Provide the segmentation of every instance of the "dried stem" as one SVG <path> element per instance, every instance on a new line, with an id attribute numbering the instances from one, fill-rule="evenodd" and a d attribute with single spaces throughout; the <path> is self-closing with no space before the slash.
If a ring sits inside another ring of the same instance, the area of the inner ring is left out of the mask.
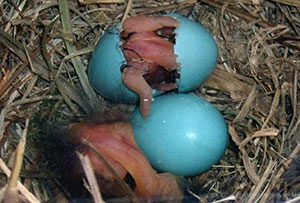
<path id="1" fill-rule="evenodd" d="M 31 203 L 37 203 L 41 202 L 26 188 L 20 181 L 17 181 L 17 186 L 20 193 Z M 7 166 L 0 157 L 0 169 L 4 172 L 7 177 L 10 177 L 11 173 L 11 172 Z"/>
<path id="2" fill-rule="evenodd" d="M 93 144 L 85 140 L 83 140 L 83 143 L 92 150 L 95 155 L 99 161 L 105 165 L 116 179 L 117 182 L 121 187 L 127 194 L 131 202 L 138 202 L 138 200 L 136 196 L 130 188 L 123 180 L 113 168 L 109 162 L 101 155 L 93 145 Z"/>
<path id="3" fill-rule="evenodd" d="M 77 152 L 77 154 L 80 160 L 84 170 L 86 176 L 89 184 L 88 189 L 92 195 L 94 200 L 94 202 L 100 203 L 104 203 L 104 202 L 101 195 L 98 185 L 93 169 L 92 165 L 90 161 L 90 160 L 87 155 L 82 155 L 81 153 Z"/>
<path id="4" fill-rule="evenodd" d="M 95 92 L 90 85 L 86 72 L 84 70 L 84 66 L 81 61 L 82 60 L 78 57 L 74 57 L 70 60 L 72 61 L 77 74 L 81 85 L 86 94 L 88 98 L 88 100 L 91 106 L 91 110 L 97 108 L 95 109 L 100 108 L 101 105 L 97 96 Z M 62 25 L 65 37 L 65 41 L 69 55 L 77 51 L 75 46 L 72 44 L 73 40 L 72 27 L 72 22 L 71 24 L 69 9 L 67 0 L 60 0 L 59 3 L 59 9 L 60 7 Z"/>
<path id="5" fill-rule="evenodd" d="M 25 123 L 25 127 L 23 131 L 23 133 L 21 137 L 18 145 L 16 149 L 15 158 L 12 171 L 9 179 L 6 194 L 4 199 L 5 200 L 3 201 L 8 203 L 13 201 L 11 200 L 18 201 L 18 192 L 17 188 L 18 182 L 19 177 L 23 162 L 24 153 L 25 149 L 27 132 L 28 132 L 29 119 L 27 118 Z"/>

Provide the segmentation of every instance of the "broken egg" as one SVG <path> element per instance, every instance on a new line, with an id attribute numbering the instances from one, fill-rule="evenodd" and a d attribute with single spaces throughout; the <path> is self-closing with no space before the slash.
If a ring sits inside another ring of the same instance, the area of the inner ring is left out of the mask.
<path id="1" fill-rule="evenodd" d="M 118 24 L 106 31 L 97 44 L 89 64 L 89 76 L 90 82 L 93 87 L 100 95 L 109 100 L 122 103 L 134 104 L 140 99 L 142 106 L 144 101 L 151 101 L 153 96 L 157 96 L 170 91 L 176 91 L 185 93 L 193 90 L 200 86 L 209 76 L 215 68 L 217 62 L 218 52 L 217 46 L 211 34 L 202 26 L 198 23 L 178 14 L 172 14 L 164 16 L 138 16 L 129 18 L 123 22 L 123 26 Z M 143 112 L 149 111 L 149 107 L 141 107 L 147 109 Z"/>
<path id="2" fill-rule="evenodd" d="M 138 108 L 134 111 L 131 117 L 131 123 L 133 127 L 135 139 L 136 143 L 148 159 L 153 167 L 160 172 L 169 172 L 176 175 L 189 177 L 198 175 L 210 169 L 212 165 L 218 163 L 224 154 L 227 148 L 229 138 L 226 123 L 222 115 L 213 105 L 201 98 L 191 94 L 171 94 L 158 97 L 153 101 L 148 119 L 143 119 L 140 114 Z"/>

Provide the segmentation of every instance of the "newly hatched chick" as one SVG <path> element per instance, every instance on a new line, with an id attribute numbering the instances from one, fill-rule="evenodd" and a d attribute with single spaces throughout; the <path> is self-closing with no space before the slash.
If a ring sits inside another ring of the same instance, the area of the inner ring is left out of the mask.
<path id="1" fill-rule="evenodd" d="M 152 99 L 152 89 L 154 89 L 165 92 L 177 89 L 177 86 L 175 80 L 179 77 L 178 70 L 178 65 L 176 61 L 176 56 L 174 52 L 174 30 L 179 26 L 179 22 L 172 17 L 164 16 L 136 16 L 124 20 L 122 36 L 123 41 L 122 48 L 127 64 L 123 70 L 122 79 L 124 84 L 130 89 L 139 95 L 140 99 L 140 109 L 143 117 L 147 117 L 149 113 Z"/>
<path id="2" fill-rule="evenodd" d="M 182 192 L 176 181 L 176 177 L 170 174 L 159 174 L 152 168 L 148 161 L 137 146 L 134 140 L 132 127 L 129 122 L 123 121 L 118 121 L 109 119 L 104 122 L 97 123 L 93 122 L 88 122 L 74 123 L 67 129 L 49 135 L 42 141 L 47 143 L 47 149 L 43 148 L 46 161 L 53 163 L 48 164 L 60 174 L 60 179 L 63 185 L 67 185 L 67 189 L 70 190 L 71 198 L 88 198 L 89 194 L 83 185 L 84 173 L 77 156 L 76 151 L 89 156 L 98 181 L 100 190 L 106 199 L 126 196 L 126 192 L 120 188 L 116 181 L 116 178 L 106 166 L 85 143 L 89 143 L 93 145 L 98 152 L 111 166 L 118 175 L 123 179 L 130 177 L 134 180 L 134 184 L 130 185 L 139 199 L 154 201 L 170 200 L 171 201 L 180 201 L 182 198 Z M 49 150 L 55 153 L 49 153 Z"/>

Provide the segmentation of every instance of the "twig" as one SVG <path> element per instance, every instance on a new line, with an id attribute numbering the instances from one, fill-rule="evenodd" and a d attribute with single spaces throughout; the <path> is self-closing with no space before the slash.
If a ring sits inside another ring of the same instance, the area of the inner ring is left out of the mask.
<path id="1" fill-rule="evenodd" d="M 295 67 L 294 79 L 293 86 L 293 90 L 291 90 L 290 94 L 292 99 L 293 113 L 292 119 L 288 128 L 287 135 L 287 139 L 289 139 L 292 135 L 294 133 L 291 133 L 295 122 L 296 122 L 297 117 L 299 117 L 298 114 L 299 109 L 298 108 L 298 98 L 297 94 L 298 90 L 298 67 Z"/>
<path id="2" fill-rule="evenodd" d="M 134 194 L 130 188 L 122 179 L 114 169 L 111 165 L 97 150 L 91 143 L 85 140 L 82 140 L 85 145 L 91 149 L 99 161 L 101 161 L 104 165 L 111 173 L 116 179 L 117 182 L 121 187 L 127 194 L 131 201 L 132 202 L 138 202 L 136 195 Z"/>
<path id="3" fill-rule="evenodd" d="M 291 199 L 285 202 L 286 203 L 296 203 L 300 201 L 300 196 L 297 197 L 292 199 Z"/>
<path id="4" fill-rule="evenodd" d="M 226 2 L 233 4 L 241 3 L 246 4 L 248 4 L 253 5 L 251 4 L 258 5 L 262 5 L 264 0 L 225 0 L 222 2 L 226 3 L 224 2 L 228 3 Z M 300 1 L 298 0 L 269 0 L 271 1 L 287 5 L 293 6 L 300 7 Z"/>
<path id="5" fill-rule="evenodd" d="M 211 203 L 219 203 L 232 201 L 236 201 L 236 197 L 233 195 L 231 195 L 225 198 L 219 199 L 221 200 L 214 201 Z"/>
<path id="6" fill-rule="evenodd" d="M 233 122 L 236 123 L 240 121 L 245 118 L 249 111 L 255 98 L 256 98 L 257 91 L 256 90 L 256 85 L 254 82 L 254 85 L 253 85 L 250 93 L 246 101 L 236 117 L 234 118 Z"/>
<path id="7" fill-rule="evenodd" d="M 278 88 L 275 93 L 271 106 L 269 113 L 266 119 L 261 128 L 262 129 L 266 128 L 267 125 L 270 120 L 273 116 L 275 112 L 277 109 L 280 99 L 281 92 L 280 88 Z"/>
<path id="8" fill-rule="evenodd" d="M 163 6 L 156 7 L 148 9 L 135 9 L 135 12 L 142 15 L 150 14 L 163 11 L 170 10 L 174 10 L 183 9 L 187 7 L 191 7 L 195 5 L 197 2 L 197 0 L 188 0 L 184 1 L 180 1 L 177 3 L 171 5 Z"/>
<path id="9" fill-rule="evenodd" d="M 62 97 L 60 95 L 56 96 L 50 95 L 44 95 L 46 96 L 32 97 L 34 98 L 22 99 L 18 100 L 14 102 L 7 106 L 10 107 L 11 109 L 11 107 L 27 104 L 34 103 L 46 100 L 60 100 Z"/>
<path id="10" fill-rule="evenodd" d="M 71 59 L 71 60 L 73 64 L 81 85 L 84 91 L 88 98 L 87 100 L 88 100 L 91 106 L 91 111 L 100 107 L 101 106 L 98 98 L 96 94 L 90 85 L 89 82 L 87 75 L 83 68 L 84 66 L 81 61 L 79 57 L 75 57 Z M 69 54 L 76 52 L 76 47 L 71 43 L 73 40 L 72 30 L 69 9 L 67 0 L 59 0 L 59 7 L 61 14 L 61 20 L 64 33 L 65 37 L 65 43 Z"/>
<path id="11" fill-rule="evenodd" d="M 282 165 L 278 170 L 276 174 L 272 180 L 269 187 L 266 192 L 263 196 L 260 201 L 260 203 L 264 203 L 267 202 L 267 199 L 271 193 L 271 192 L 276 185 L 278 181 L 282 175 L 286 170 L 291 163 L 292 161 L 300 151 L 300 144 L 298 144 L 292 152 L 288 158 Z"/>
<path id="12" fill-rule="evenodd" d="M 79 0 L 80 4 L 84 5 L 95 4 L 108 4 L 119 3 L 123 3 L 126 1 L 124 0 Z"/>
<path id="13" fill-rule="evenodd" d="M 19 181 L 17 181 L 17 186 L 20 193 L 31 203 L 40 203 L 40 202 L 26 187 Z M 11 173 L 11 172 L 7 166 L 0 157 L 0 169 L 4 172 L 7 177 L 10 177 Z"/>
<path id="14" fill-rule="evenodd" d="M 294 24 L 292 19 L 291 18 L 288 14 L 290 12 L 288 12 L 285 10 L 284 10 L 283 6 L 278 3 L 276 3 L 276 5 L 280 10 L 283 15 L 284 15 L 287 20 L 288 24 L 290 25 L 292 29 L 298 37 L 299 35 L 300 37 L 300 34 L 296 26 L 296 24 Z"/>
<path id="15" fill-rule="evenodd" d="M 44 28 L 44 29 L 42 37 L 42 53 L 46 62 L 47 65 L 50 71 L 50 78 L 53 78 L 57 87 L 65 102 L 68 106 L 75 116 L 79 116 L 80 114 L 71 100 L 66 94 L 65 87 L 62 85 L 59 77 L 55 77 L 56 73 L 50 59 L 50 57 L 48 53 L 46 45 L 47 43 L 47 39 L 48 33 L 50 30 L 50 26 L 48 26 Z"/>
<path id="16" fill-rule="evenodd" d="M 128 0 L 126 8 L 122 19 L 121 24 L 122 25 L 124 21 L 125 21 L 128 16 L 130 11 L 131 11 L 133 2 L 133 0 Z"/>
<path id="17" fill-rule="evenodd" d="M 254 202 L 255 199 L 261 190 L 263 186 L 264 186 L 267 179 L 272 172 L 274 167 L 276 164 L 275 162 L 271 161 L 270 161 L 264 173 L 261 177 L 260 180 L 256 186 L 254 190 L 251 194 L 247 202 L 247 203 L 251 203 Z"/>
<path id="18" fill-rule="evenodd" d="M 255 23 L 256 24 L 264 28 L 267 28 L 276 27 L 276 25 L 258 18 L 254 16 L 249 13 L 245 13 L 237 9 L 228 6 L 226 9 L 227 12 L 232 14 L 249 22 Z M 289 47 L 293 49 L 300 50 L 300 46 L 294 44 L 286 41 L 287 38 L 289 38 L 289 35 L 285 35 L 274 39 L 273 40 L 278 42 L 287 47 Z M 223 8 L 223 4 L 218 2 L 214 0 L 199 0 L 202 2 L 206 4 L 214 7 L 220 10 Z M 290 32 L 286 34 L 291 34 Z"/>
<path id="19" fill-rule="evenodd" d="M 24 62 L 21 66 L 17 67 L 16 71 L 11 74 L 10 75 L 8 81 L 1 87 L 0 92 L 0 99 L 6 92 L 6 91 L 12 87 L 12 85 L 15 81 L 21 72 L 25 70 L 25 69 L 29 63 L 28 61 L 26 62 Z M 0 38 L 1 40 L 1 36 L 0 34 Z"/>
<path id="20" fill-rule="evenodd" d="M 11 27 L 12 24 L 11 23 L 13 19 L 17 19 L 19 16 L 20 15 L 22 17 L 24 17 L 21 11 L 25 6 L 26 5 L 26 1 L 24 1 L 20 2 L 19 8 L 14 2 L 15 1 L 10 0 L 10 4 L 13 6 L 16 11 L 12 17 L 11 17 L 9 22 L 5 27 L 5 31 L 8 31 Z"/>
<path id="21" fill-rule="evenodd" d="M 300 7 L 300 1 L 298 0 L 272 0 L 270 1 L 277 2 L 283 4 L 289 5 L 292 6 Z"/>
<path id="22" fill-rule="evenodd" d="M 243 148 L 246 144 L 254 138 L 263 137 L 274 137 L 278 135 L 280 131 L 278 129 L 274 128 L 266 128 L 268 129 L 263 129 L 255 132 L 255 133 L 251 135 L 246 137 L 239 145 L 239 148 Z"/>
<path id="23" fill-rule="evenodd" d="M 233 126 L 231 125 L 229 125 L 228 128 L 229 134 L 231 135 L 232 139 L 239 148 L 240 151 L 242 155 L 243 165 L 244 163 L 245 170 L 249 179 L 256 185 L 257 185 L 260 179 L 260 178 L 255 171 L 255 170 L 252 166 L 248 155 L 243 147 L 244 146 L 240 146 L 242 142 L 235 130 Z"/>
<path id="24" fill-rule="evenodd" d="M 94 200 L 94 202 L 99 203 L 104 203 L 104 202 L 101 195 L 97 182 L 92 166 L 90 160 L 87 155 L 82 155 L 81 153 L 77 152 L 77 154 L 80 160 L 85 173 L 89 184 L 89 188 L 88 189 L 92 195 Z"/>
<path id="25" fill-rule="evenodd" d="M 21 137 L 18 145 L 16 149 L 15 157 L 13 166 L 11 174 L 9 179 L 5 196 L 4 201 L 5 202 L 9 203 L 10 202 L 18 202 L 18 193 L 17 186 L 19 177 L 23 162 L 24 153 L 25 149 L 27 132 L 28 132 L 29 119 L 27 118 L 25 123 L 25 127 L 23 131 L 23 133 Z"/>
<path id="26" fill-rule="evenodd" d="M 21 60 L 25 62 L 26 60 L 26 55 L 24 51 L 23 52 L 22 44 L 21 44 L 17 41 L 14 40 L 8 33 L 1 29 L 0 30 L 0 42 L 1 42 L 11 49 Z"/>
<path id="27" fill-rule="evenodd" d="M 24 153 L 25 149 L 27 132 L 28 132 L 29 119 L 27 118 L 25 123 L 25 127 L 23 131 L 23 133 L 21 137 L 18 145 L 16 149 L 16 151 L 14 163 L 11 175 L 9 180 L 8 183 L 7 191 L 8 191 L 17 186 L 17 181 L 19 177 L 20 172 L 22 167 Z"/>

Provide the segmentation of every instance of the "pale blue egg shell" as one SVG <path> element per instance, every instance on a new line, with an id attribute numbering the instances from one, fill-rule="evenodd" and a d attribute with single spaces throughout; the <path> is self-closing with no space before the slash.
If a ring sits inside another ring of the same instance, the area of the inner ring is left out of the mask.
<path id="1" fill-rule="evenodd" d="M 121 75 L 121 67 L 126 61 L 124 56 L 120 47 L 120 41 L 119 30 L 118 26 L 114 26 L 102 36 L 97 45 L 93 53 L 89 64 L 89 68 L 88 73 L 90 82 L 95 91 L 105 98 L 114 101 L 124 103 L 129 103 L 133 104 L 138 100 L 138 96 L 133 92 L 123 85 Z"/>
<path id="2" fill-rule="evenodd" d="M 131 122 L 133 127 L 135 139 L 137 144 L 146 156 L 154 168 L 161 172 L 170 172 L 180 176 L 193 176 L 198 175 L 210 169 L 212 165 L 218 163 L 224 154 L 226 150 L 229 138 L 227 130 L 227 126 L 223 117 L 220 112 L 209 103 L 203 99 L 191 94 L 178 94 L 174 95 L 164 95 L 156 98 L 151 107 L 150 116 L 146 119 L 142 118 L 138 109 L 134 111 L 131 117 Z"/>
<path id="3" fill-rule="evenodd" d="M 176 43 L 174 49 L 180 68 L 180 79 L 177 81 L 179 92 L 189 92 L 199 87 L 212 73 L 215 68 L 217 63 L 218 53 L 218 48 L 216 43 L 214 39 L 210 33 L 203 26 L 196 22 L 189 19 L 178 14 L 170 14 L 170 16 L 176 19 L 180 22 L 180 26 L 175 30 L 176 38 Z"/>
<path id="4" fill-rule="evenodd" d="M 203 82 L 212 72 L 216 65 L 218 52 L 216 44 L 209 32 L 199 24 L 184 17 L 178 14 L 171 14 L 170 16 L 174 17 L 180 22 L 180 26 L 175 30 L 176 36 L 176 42 L 174 49 L 177 59 L 181 76 L 177 81 L 179 92 L 188 92 L 193 90 L 200 86 Z M 118 24 L 104 34 L 98 42 L 90 60 L 88 73 L 91 85 L 100 95 L 109 100 L 116 102 L 134 104 L 139 100 L 138 95 L 127 88 L 122 82 L 120 69 L 122 65 L 127 63 L 120 47 L 121 43 L 119 34 L 120 32 L 120 25 Z M 153 90 L 153 96 L 161 95 L 163 92 Z"/>

